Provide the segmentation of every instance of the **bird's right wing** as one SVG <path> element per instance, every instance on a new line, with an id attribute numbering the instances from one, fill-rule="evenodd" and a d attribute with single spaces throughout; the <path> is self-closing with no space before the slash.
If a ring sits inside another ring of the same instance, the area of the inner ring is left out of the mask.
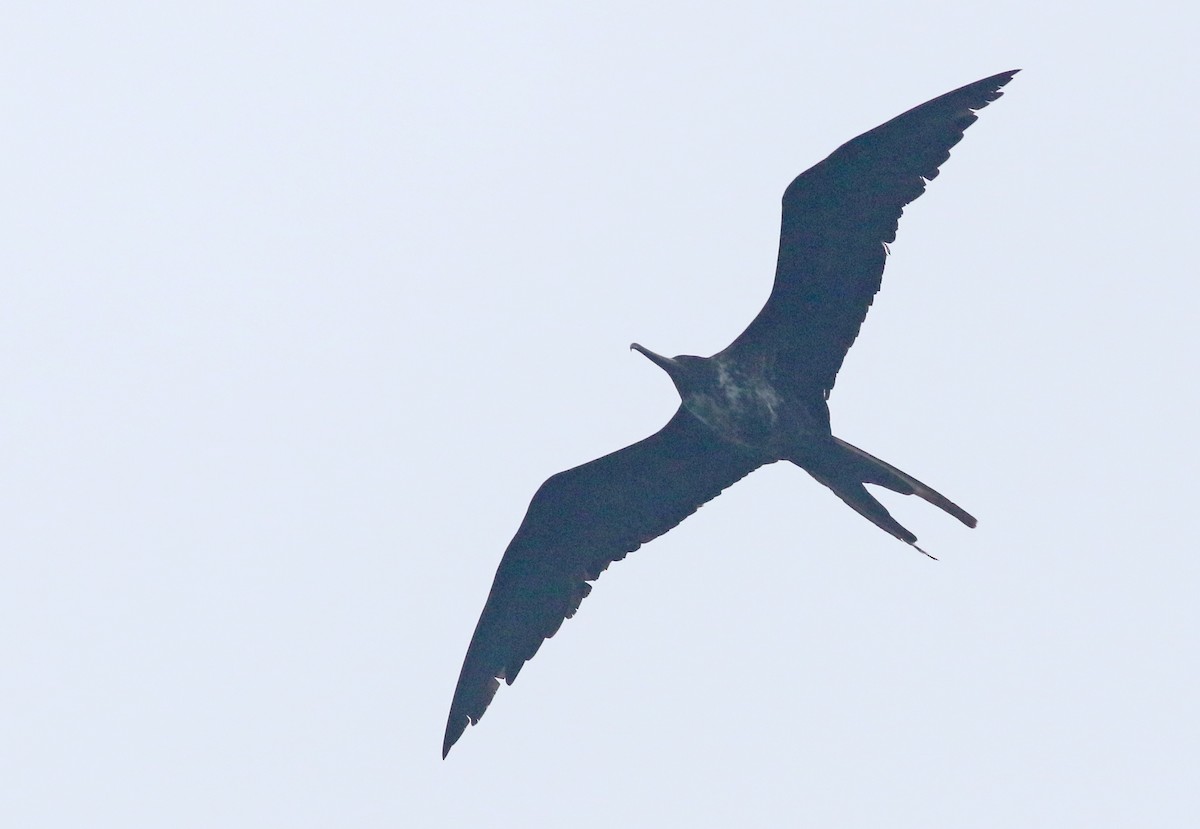
<path id="1" fill-rule="evenodd" d="M 697 508 L 768 460 L 720 439 L 681 407 L 661 431 L 635 444 L 549 478 L 534 495 L 523 522 L 505 552 L 467 652 L 451 706 L 443 749 L 444 757 L 468 725 L 479 721 L 503 678 L 511 685 L 521 668 L 576 610 L 596 579 L 608 565 L 680 523 Z"/>
<path id="2" fill-rule="evenodd" d="M 820 389 L 826 396 L 880 286 L 888 243 L 894 241 L 903 208 L 922 194 L 967 128 L 977 119 L 975 112 L 995 100 L 1016 72 L 1010 71 L 986 78 L 930 100 L 849 141 L 791 182 L 783 197 L 780 247 L 773 291 L 760 313 L 726 351 L 747 362 L 764 361 L 773 365 L 778 383 Z"/>

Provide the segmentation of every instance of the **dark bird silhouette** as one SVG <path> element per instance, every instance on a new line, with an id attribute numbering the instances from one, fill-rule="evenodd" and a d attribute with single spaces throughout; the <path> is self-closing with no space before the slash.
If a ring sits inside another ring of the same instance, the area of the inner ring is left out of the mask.
<path id="1" fill-rule="evenodd" d="M 838 371 L 879 288 L 887 254 L 904 207 L 920 195 L 983 106 L 996 99 L 1017 70 L 983 79 L 924 103 L 846 143 L 791 183 L 783 195 L 781 239 L 773 291 L 760 313 L 731 345 L 711 357 L 663 357 L 635 343 L 631 346 L 668 373 L 683 402 L 661 431 L 621 450 L 550 477 L 537 491 L 519 528 L 505 552 L 467 652 L 451 706 L 443 747 L 443 758 L 465 730 L 482 716 L 503 678 L 511 685 L 524 664 L 578 607 L 606 566 L 676 526 L 700 506 L 757 468 L 783 459 L 794 462 L 876 526 L 916 548 L 916 536 L 897 522 L 863 485 L 872 484 L 924 499 L 973 528 L 976 518 L 917 479 L 832 435 L 827 402 Z"/>

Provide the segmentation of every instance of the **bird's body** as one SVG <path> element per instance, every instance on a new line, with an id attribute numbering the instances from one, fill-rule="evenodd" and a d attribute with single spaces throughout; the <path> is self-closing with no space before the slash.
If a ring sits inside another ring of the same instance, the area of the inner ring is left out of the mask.
<path id="1" fill-rule="evenodd" d="M 502 560 L 463 665 L 447 724 L 443 755 L 486 708 L 503 678 L 511 684 L 521 667 L 577 608 L 601 570 L 675 526 L 704 503 L 760 466 L 782 460 L 797 464 L 879 528 L 916 548 L 916 536 L 898 523 L 863 485 L 872 484 L 925 499 L 973 528 L 976 519 L 945 497 L 904 472 L 832 435 L 827 401 L 837 373 L 879 287 L 887 251 L 904 206 L 920 195 L 981 107 L 996 99 L 1015 71 L 985 79 L 929 101 L 852 140 L 798 178 L 785 190 L 778 266 L 771 298 L 746 330 L 727 348 L 708 358 L 685 355 L 667 359 L 636 344 L 632 346 L 668 373 L 682 398 L 680 408 L 661 431 L 633 445 L 551 477 L 539 489 Z"/>
<path id="2" fill-rule="evenodd" d="M 828 409 L 824 399 L 808 400 L 796 399 L 788 389 L 776 387 L 761 361 L 752 361 L 748 364 L 729 355 L 719 354 L 709 358 L 683 356 L 668 360 L 634 343 L 633 347 L 667 370 L 675 380 L 685 410 L 723 439 L 758 453 L 771 460 L 781 459 L 789 447 L 794 447 L 808 438 L 830 432 Z"/>

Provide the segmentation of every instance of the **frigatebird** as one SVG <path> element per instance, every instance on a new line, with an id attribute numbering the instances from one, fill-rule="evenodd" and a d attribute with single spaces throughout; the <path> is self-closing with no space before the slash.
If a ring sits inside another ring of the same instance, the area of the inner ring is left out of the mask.
<path id="1" fill-rule="evenodd" d="M 516 534 L 505 551 L 469 647 L 453 698 L 443 744 L 443 758 L 469 725 L 479 721 L 503 679 L 511 685 L 523 666 L 577 609 L 602 571 L 645 543 L 669 531 L 705 503 L 760 466 L 785 459 L 797 465 L 875 525 L 916 548 L 917 536 L 898 523 L 863 485 L 868 483 L 926 500 L 973 528 L 977 520 L 944 496 L 903 471 L 832 435 L 827 402 L 839 369 L 879 288 L 889 244 L 894 241 L 903 208 L 922 194 L 980 109 L 998 98 L 1018 69 L 986 78 L 930 100 L 849 141 L 789 184 L 783 196 L 781 238 L 773 289 L 763 309 L 731 345 L 710 357 L 664 357 L 636 344 L 630 345 L 668 373 L 682 400 L 677 412 L 658 433 L 620 450 L 548 478 L 537 491 Z"/>

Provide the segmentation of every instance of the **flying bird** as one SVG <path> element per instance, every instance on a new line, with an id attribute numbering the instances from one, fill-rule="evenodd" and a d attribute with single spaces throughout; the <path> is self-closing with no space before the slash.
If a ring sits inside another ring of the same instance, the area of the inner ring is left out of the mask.
<path id="1" fill-rule="evenodd" d="M 511 685 L 524 665 L 576 610 L 603 569 L 671 529 L 705 503 L 758 467 L 785 459 L 796 464 L 880 529 L 918 549 L 915 535 L 896 521 L 863 485 L 872 484 L 926 500 L 973 528 L 977 520 L 943 495 L 903 471 L 832 435 L 827 402 L 840 367 L 880 286 L 889 244 L 894 241 L 903 208 L 922 194 L 980 109 L 998 98 L 1018 69 L 986 78 L 930 100 L 849 141 L 793 181 L 783 194 L 781 237 L 773 289 L 763 309 L 727 348 L 711 356 L 661 356 L 635 343 L 631 346 L 669 374 L 682 400 L 678 410 L 660 431 L 623 449 L 550 477 L 537 491 L 520 526 L 504 554 L 465 657 L 451 705 L 443 746 L 443 758 L 469 725 L 479 721 L 503 679 Z"/>

